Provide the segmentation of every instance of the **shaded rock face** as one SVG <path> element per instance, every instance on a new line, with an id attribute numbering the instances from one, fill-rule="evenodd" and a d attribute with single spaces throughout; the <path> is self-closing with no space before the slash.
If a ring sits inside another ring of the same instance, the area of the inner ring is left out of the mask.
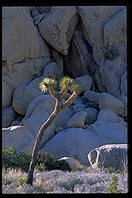
<path id="1" fill-rule="evenodd" d="M 121 95 L 126 96 L 127 96 L 127 68 L 122 75 L 121 78 L 121 86 L 120 87 L 121 91 Z"/>
<path id="2" fill-rule="evenodd" d="M 56 62 L 52 62 L 48 64 L 47 64 L 44 69 L 43 72 L 43 74 L 42 74 L 44 78 L 46 77 L 53 78 L 59 81 L 63 76 L 63 71 L 61 66 L 56 64 Z"/>
<path id="3" fill-rule="evenodd" d="M 93 102 L 98 105 L 99 103 L 99 99 L 100 93 L 89 90 L 87 90 L 86 92 L 85 90 L 84 97 L 85 98 L 89 100 L 89 101 Z"/>
<path id="4" fill-rule="evenodd" d="M 55 101 L 49 94 L 41 92 L 39 86 L 42 79 L 46 77 L 51 77 L 60 80 L 63 76 L 67 75 L 73 78 L 79 83 L 81 88 L 77 98 L 74 101 L 72 105 L 59 113 L 53 122 L 46 130 L 41 143 L 42 151 L 51 151 L 58 157 L 72 157 L 87 165 L 90 165 L 87 157 L 89 151 L 105 144 L 127 144 L 127 60 L 126 25 L 127 11 L 125 6 L 33 6 L 28 7 L 2 7 L 2 109 L 2 127 L 4 127 L 2 134 L 2 142 L 4 146 L 15 146 L 17 151 L 24 150 L 28 152 L 32 149 L 37 133 L 42 124 L 46 121 L 54 109 Z M 114 57 L 111 56 L 115 51 L 119 53 Z M 114 52 L 108 50 L 111 46 Z M 67 98 L 72 93 L 70 92 L 67 94 Z"/>
<path id="5" fill-rule="evenodd" d="M 113 122 L 118 122 L 118 118 L 117 114 L 113 111 L 109 109 L 104 109 L 100 111 L 98 115 L 97 120 L 101 120 Z"/>
<path id="6" fill-rule="evenodd" d="M 75 31 L 72 38 L 70 47 L 69 48 L 69 52 L 67 56 L 64 56 L 64 71 L 68 74 L 75 78 L 83 75 L 90 74 L 90 75 L 94 73 L 96 70 L 97 66 L 92 56 L 92 49 L 89 43 L 86 39 L 83 30 L 82 32 L 82 27 L 81 20 Z"/>
<path id="7" fill-rule="evenodd" d="M 15 120 L 16 115 L 15 114 L 15 113 L 11 105 L 10 107 L 6 108 L 3 109 L 2 114 L 2 128 L 5 128 L 10 126 L 12 121 Z"/>
<path id="8" fill-rule="evenodd" d="M 35 6 L 35 7 L 38 11 L 40 14 L 47 12 L 49 13 L 51 9 L 51 6 Z"/>

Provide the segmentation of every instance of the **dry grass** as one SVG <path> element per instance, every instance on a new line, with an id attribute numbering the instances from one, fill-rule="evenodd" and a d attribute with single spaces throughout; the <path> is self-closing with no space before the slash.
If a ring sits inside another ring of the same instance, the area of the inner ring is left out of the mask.
<path id="1" fill-rule="evenodd" d="M 87 172 L 82 171 L 70 172 L 66 172 L 59 170 L 45 171 L 41 172 L 37 170 L 35 170 L 34 175 L 34 181 L 33 186 L 27 185 L 25 181 L 23 179 L 27 177 L 27 173 L 20 170 L 16 170 L 8 168 L 7 170 L 2 169 L 2 190 L 3 194 L 30 194 L 51 193 L 107 193 L 107 188 L 111 181 L 111 173 L 105 173 L 97 171 L 90 174 Z M 128 190 L 127 182 L 128 184 L 127 177 L 127 173 L 123 174 L 114 174 L 117 176 L 118 180 L 118 186 L 125 194 Z M 21 179 L 22 177 L 22 182 L 18 180 Z"/>

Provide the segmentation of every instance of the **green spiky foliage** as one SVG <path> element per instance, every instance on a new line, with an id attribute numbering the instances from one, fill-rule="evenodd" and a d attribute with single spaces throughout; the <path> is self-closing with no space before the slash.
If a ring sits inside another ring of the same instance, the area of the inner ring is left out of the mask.
<path id="1" fill-rule="evenodd" d="M 59 84 L 59 85 L 62 90 L 65 86 L 66 87 L 71 91 L 75 91 L 78 92 L 80 88 L 79 84 L 76 83 L 75 80 L 67 76 L 66 76 L 62 78 Z"/>
<path id="2" fill-rule="evenodd" d="M 49 78 L 45 78 L 41 81 L 40 86 L 41 91 L 47 91 L 48 88 L 56 88 L 58 84 L 56 80 L 54 79 Z"/>

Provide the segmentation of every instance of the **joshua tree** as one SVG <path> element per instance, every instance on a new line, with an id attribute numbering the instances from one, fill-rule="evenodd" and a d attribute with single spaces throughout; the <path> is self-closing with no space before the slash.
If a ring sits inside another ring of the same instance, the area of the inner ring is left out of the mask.
<path id="1" fill-rule="evenodd" d="M 79 92 L 79 86 L 72 78 L 68 77 L 63 77 L 59 83 L 60 91 L 57 92 L 55 89 L 58 85 L 57 81 L 54 79 L 49 78 L 45 78 L 40 84 L 40 87 L 41 91 L 45 91 L 48 90 L 51 95 L 55 98 L 56 102 L 54 110 L 47 120 L 42 125 L 39 130 L 37 135 L 36 138 L 32 153 L 32 157 L 29 168 L 28 172 L 27 183 L 28 184 L 32 185 L 33 181 L 33 174 L 36 161 L 37 154 L 40 148 L 40 143 L 43 136 L 48 126 L 52 123 L 54 119 L 61 110 L 64 109 L 72 104 L 73 101 L 77 96 Z M 69 90 L 73 92 L 68 99 L 64 102 L 63 103 L 63 99 L 67 96 L 68 89 Z"/>

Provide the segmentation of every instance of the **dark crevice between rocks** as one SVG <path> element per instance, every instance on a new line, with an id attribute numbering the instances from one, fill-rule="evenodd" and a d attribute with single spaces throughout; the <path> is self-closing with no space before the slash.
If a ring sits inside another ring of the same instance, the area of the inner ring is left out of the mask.
<path id="1" fill-rule="evenodd" d="M 85 37 L 82 27 L 82 24 L 81 17 L 79 17 L 79 21 L 77 25 L 71 40 L 68 52 L 68 55 L 63 55 L 64 65 L 64 75 L 67 75 L 73 78 L 76 78 L 80 76 L 87 75 L 87 74 L 91 77 L 93 82 L 93 86 L 92 88 L 93 90 L 97 89 L 96 82 L 94 78 L 94 75 L 96 71 L 98 68 L 98 66 L 95 61 L 93 57 L 93 50 L 91 46 Z"/>

